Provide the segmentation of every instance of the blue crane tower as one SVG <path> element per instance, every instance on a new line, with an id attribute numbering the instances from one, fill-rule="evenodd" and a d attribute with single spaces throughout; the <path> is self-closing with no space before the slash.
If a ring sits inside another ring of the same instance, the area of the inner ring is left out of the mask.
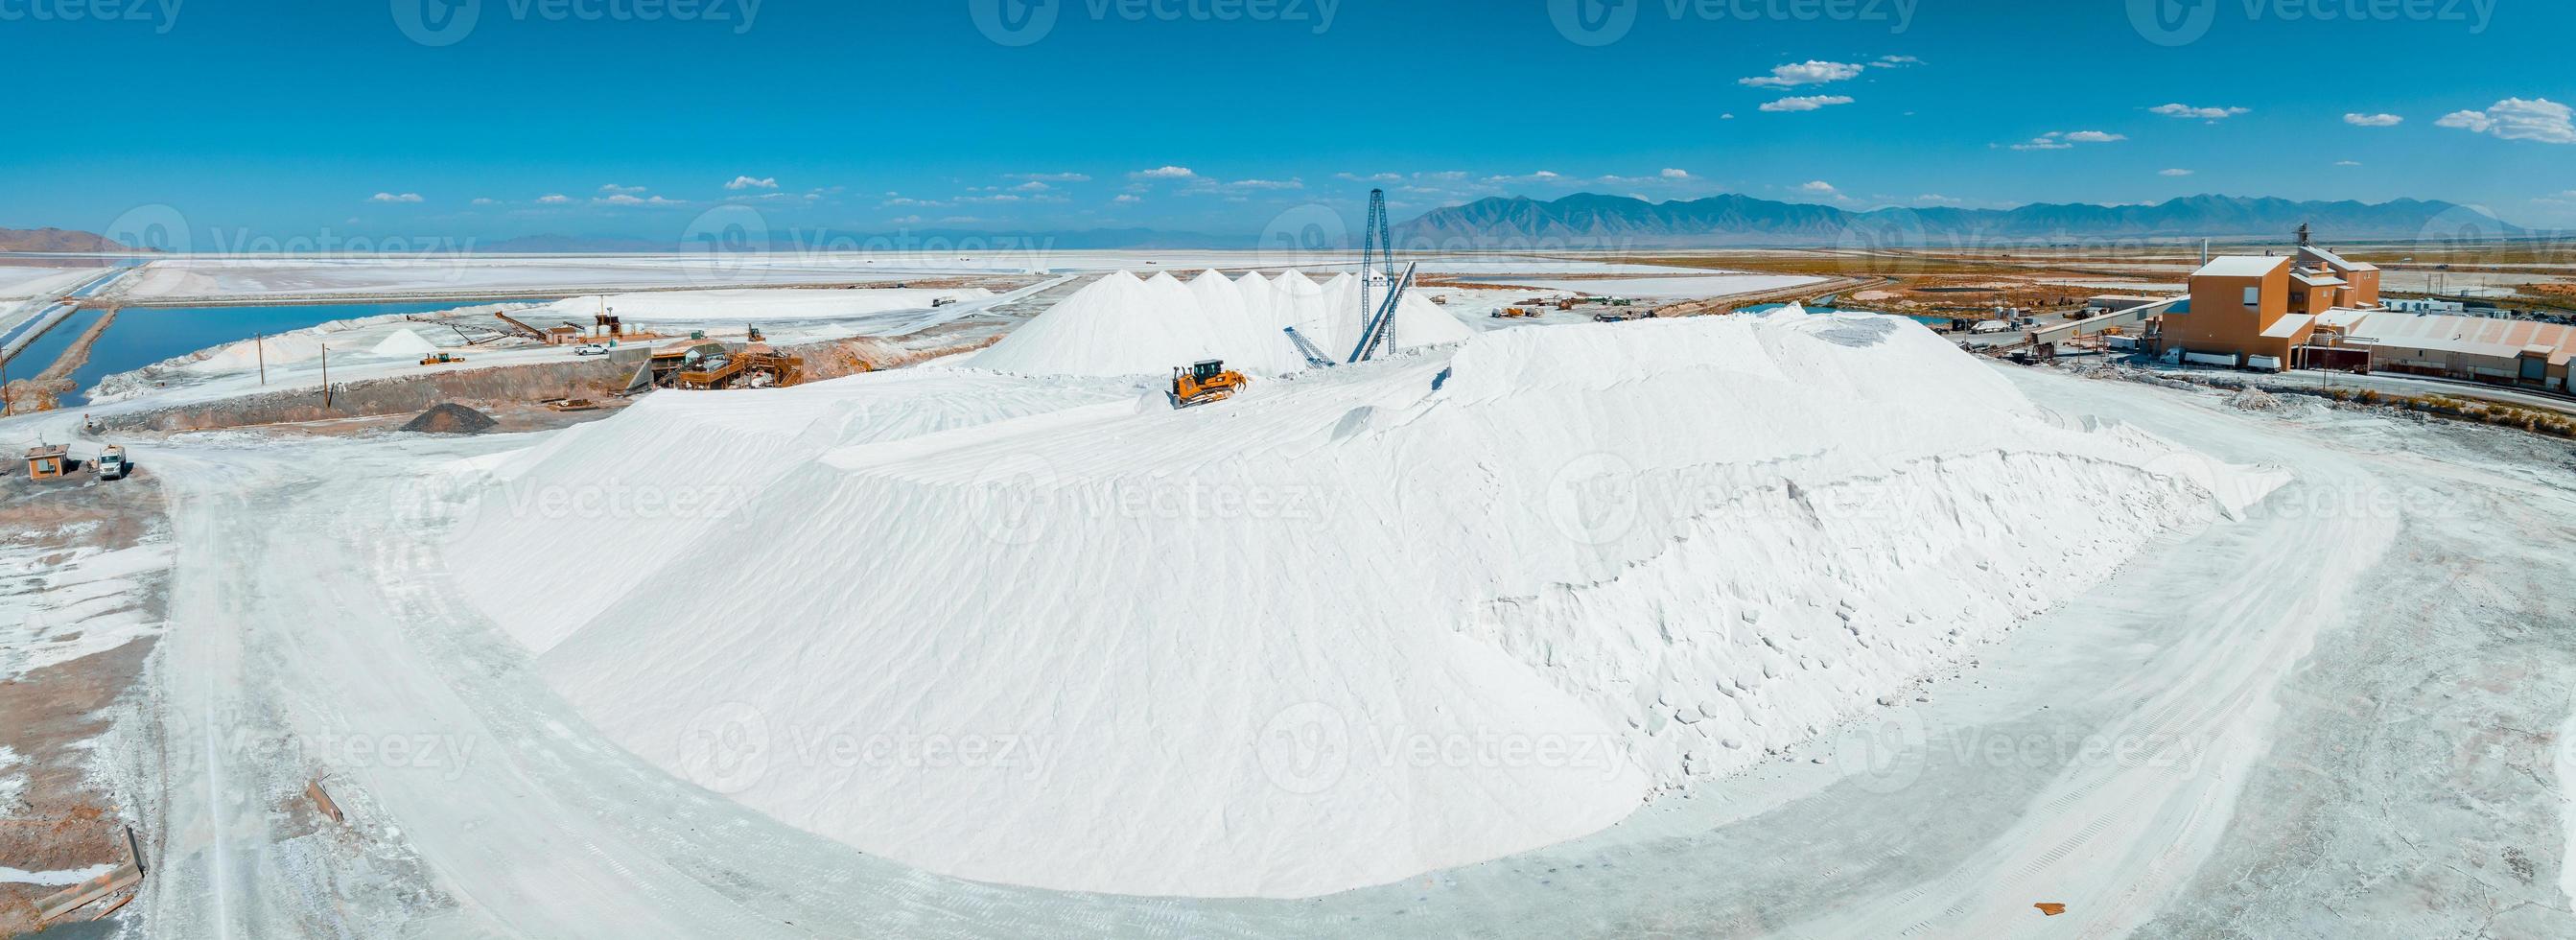
<path id="1" fill-rule="evenodd" d="M 1368 219 L 1363 227 L 1363 248 L 1359 275 L 1361 336 L 1345 363 L 1368 361 L 1382 351 L 1394 348 L 1394 319 L 1401 300 L 1415 279 L 1419 263 L 1408 264 L 1400 274 L 1396 268 L 1384 190 L 1371 190 Z M 1293 326 L 1284 331 L 1311 366 L 1324 367 L 1336 364 Z M 1388 286 L 1388 293 L 1381 302 L 1374 298 L 1374 286 L 1382 279 Z"/>
<path id="2" fill-rule="evenodd" d="M 1400 276 L 1396 269 L 1384 191 L 1374 188 L 1370 194 L 1369 217 L 1363 228 L 1363 249 L 1361 269 L 1360 313 L 1363 329 L 1359 341 L 1346 362 L 1355 363 L 1374 358 L 1380 351 L 1394 348 L 1394 319 L 1402 297 L 1412 284 L 1418 264 L 1408 264 Z M 1374 283 L 1382 277 L 1388 286 L 1388 293 L 1381 303 L 1372 304 Z"/>

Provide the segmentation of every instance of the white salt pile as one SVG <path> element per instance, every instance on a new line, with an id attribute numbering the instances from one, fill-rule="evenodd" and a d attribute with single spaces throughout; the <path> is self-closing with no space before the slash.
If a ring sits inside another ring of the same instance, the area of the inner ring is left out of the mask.
<path id="1" fill-rule="evenodd" d="M 1107 275 L 1056 305 L 972 360 L 973 367 L 1031 375 L 1153 375 L 1203 359 L 1222 359 L 1237 368 L 1276 374 L 1307 368 L 1309 363 L 1283 331 L 1293 326 L 1333 362 L 1346 360 L 1361 336 L 1360 279 L 1344 273 L 1321 285 L 1292 270 L 1273 281 L 1253 272 L 1231 280 L 1211 270 L 1185 283 L 1164 272 L 1147 281 L 1123 271 Z M 1474 332 L 1415 291 L 1399 306 L 1394 330 L 1398 348 L 1459 342 Z M 1371 295 L 1382 300 L 1387 288 L 1379 285 Z"/>
<path id="2" fill-rule="evenodd" d="M 410 329 L 401 329 L 388 336 L 369 350 L 369 355 L 388 358 L 418 358 L 436 352 L 438 347 Z"/>
<path id="3" fill-rule="evenodd" d="M 503 466 L 447 553 L 467 596 L 531 652 L 540 675 L 602 731 L 645 759 L 792 824 L 937 873 L 997 882 L 1126 894 L 1296 897 L 1376 884 L 1549 845 L 1610 826 L 1660 790 L 1743 768 L 1842 720 L 2107 575 L 2149 540 L 2209 522 L 2273 481 L 2192 457 L 2130 428 L 2088 431 L 2055 421 L 1992 371 L 1906 320 L 1787 315 L 1513 329 L 1476 336 L 1447 353 L 1324 371 L 1203 409 L 1138 411 L 1117 383 L 930 368 L 858 376 L 765 395 L 653 396 L 613 418 L 566 431 Z M 1158 368 L 1228 341 L 1216 325 L 1165 324 L 1151 358 L 1119 360 L 1147 322 L 1184 310 L 1230 318 L 1228 301 L 1112 278 L 1132 309 L 1070 305 L 1056 312 L 1134 325 L 1112 343 L 1071 328 L 1068 362 Z M 601 489 L 653 495 L 652 507 L 552 515 L 512 494 Z"/>

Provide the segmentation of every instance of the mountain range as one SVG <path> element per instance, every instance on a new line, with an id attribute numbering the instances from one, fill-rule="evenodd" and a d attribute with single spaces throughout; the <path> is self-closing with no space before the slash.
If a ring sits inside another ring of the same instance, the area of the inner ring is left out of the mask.
<path id="1" fill-rule="evenodd" d="M 1021 231 L 938 229 L 875 234 L 832 230 L 772 232 L 766 250 L 778 252 L 880 251 L 889 252 L 1067 250 L 1163 249 L 1202 247 L 1242 247 L 1241 240 L 1197 233 L 1134 228 L 1063 231 Z M 656 240 L 622 236 L 592 235 L 569 236 L 548 234 L 516 237 L 472 246 L 476 253 L 668 253 L 701 250 L 702 246 L 681 240 Z"/>
<path id="2" fill-rule="evenodd" d="M 1578 194 L 1543 202 L 1521 197 L 1494 197 L 1431 211 L 1399 227 L 1396 244 L 1415 249 L 1754 245 L 1887 247 L 1898 246 L 1959 246 L 2048 239 L 2289 237 L 2301 224 L 2311 225 L 2319 238 L 2337 240 L 2364 238 L 2508 238 L 2529 234 L 2481 209 L 2446 202 L 2405 199 L 2376 204 L 2347 201 L 2323 202 L 2202 195 L 2148 205 L 2032 204 L 2005 210 L 1938 207 L 1855 210 L 1731 195 L 1656 203 L 1630 197 Z"/>

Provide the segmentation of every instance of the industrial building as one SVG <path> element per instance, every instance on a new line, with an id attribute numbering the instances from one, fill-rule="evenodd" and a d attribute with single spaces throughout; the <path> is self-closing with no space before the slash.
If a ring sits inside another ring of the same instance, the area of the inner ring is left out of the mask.
<path id="1" fill-rule="evenodd" d="M 2189 297 L 2162 311 L 2157 335 L 2163 351 L 2194 363 L 2276 371 L 2313 366 L 2438 376 L 2566 392 L 2569 360 L 2576 351 L 2576 327 L 2458 315 L 2458 306 L 2408 300 L 2382 305 L 2379 269 L 2307 243 L 2305 227 L 2295 256 L 2228 256 L 2209 260 L 2189 278 Z"/>
<path id="2" fill-rule="evenodd" d="M 2351 261 L 2308 243 L 2304 227 L 2297 256 L 2234 256 L 2212 259 L 2190 277 L 2190 300 L 2163 313 L 2161 336 L 2165 350 L 2180 350 L 2190 361 L 2273 370 L 2298 366 L 2296 351 L 2312 345 L 2321 318 L 2330 323 L 2349 321 L 2349 312 L 2377 310 L 2380 303 L 2380 270 L 2375 266 Z"/>
<path id="3" fill-rule="evenodd" d="M 2438 376 L 2551 391 L 2568 391 L 2568 361 L 2576 351 L 2576 328 L 2540 322 L 2387 310 L 2361 311 L 2340 326 L 2340 335 L 2330 338 L 2335 345 L 2367 349 L 2371 371 Z"/>

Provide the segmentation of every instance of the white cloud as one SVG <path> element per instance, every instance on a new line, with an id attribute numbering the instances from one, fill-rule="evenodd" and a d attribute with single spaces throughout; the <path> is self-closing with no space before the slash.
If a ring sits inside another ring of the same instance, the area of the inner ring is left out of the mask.
<path id="1" fill-rule="evenodd" d="M 1338 174 L 1336 178 L 1349 182 L 1390 183 L 1402 182 L 1404 178 L 1401 174 L 1391 173 L 1381 173 L 1365 176 L 1346 172 Z"/>
<path id="2" fill-rule="evenodd" d="M 1047 191 L 1053 188 L 1046 182 L 1032 179 L 1013 187 L 1015 191 L 1030 192 L 1040 192 Z"/>
<path id="3" fill-rule="evenodd" d="M 2458 111 L 2436 121 L 2437 126 L 2490 134 L 2506 140 L 2523 140 L 2560 144 L 2576 144 L 2576 123 L 2571 123 L 2572 112 L 2569 106 L 2543 99 L 2526 100 L 2517 98 L 2508 98 L 2483 111 Z"/>
<path id="4" fill-rule="evenodd" d="M 2012 149 L 2073 149 L 2078 144 L 2109 144 L 2113 142 L 2121 142 L 2129 137 L 2122 134 L 2107 134 L 2103 131 L 2074 131 L 2074 135 L 2066 131 L 2048 131 L 2047 135 L 2033 136 L 2027 144 L 2012 144 Z"/>
<path id="5" fill-rule="evenodd" d="M 2383 113 L 2376 114 L 2348 113 L 2343 116 L 2344 122 L 2351 125 L 2365 127 L 2392 127 L 2403 123 L 2404 119 L 2398 115 Z"/>
<path id="6" fill-rule="evenodd" d="M 1961 205 L 1962 200 L 1939 194 L 1924 194 L 1916 197 L 1915 202 L 1932 205 Z"/>
<path id="7" fill-rule="evenodd" d="M 575 201 L 569 197 L 561 194 L 549 194 L 538 199 L 537 203 L 551 205 L 567 204 Z"/>
<path id="8" fill-rule="evenodd" d="M 1133 204 L 1141 202 L 1141 198 L 1133 194 L 1121 194 L 1113 199 L 1113 202 L 1119 204 Z"/>
<path id="9" fill-rule="evenodd" d="M 774 177 L 755 178 L 745 175 L 738 175 L 735 179 L 725 184 L 724 188 L 731 190 L 760 189 L 775 189 L 779 185 Z"/>
<path id="10" fill-rule="evenodd" d="M 2188 119 L 2218 120 L 2250 113 L 2250 109 L 2239 107 L 2197 107 L 2176 103 L 2171 103 L 2148 109 L 2153 113 L 2170 117 Z"/>
<path id="11" fill-rule="evenodd" d="M 368 201 L 375 203 L 420 203 L 425 200 L 420 194 L 407 192 L 398 194 L 387 192 L 377 192 Z"/>
<path id="12" fill-rule="evenodd" d="M 1827 181 L 1818 180 L 1809 182 L 1798 187 L 1800 191 L 1813 194 L 1833 194 L 1839 191 Z"/>
<path id="13" fill-rule="evenodd" d="M 1737 117 L 1732 112 L 1721 114 L 1721 120 L 1733 120 Z"/>
<path id="14" fill-rule="evenodd" d="M 1681 180 L 1693 178 L 1689 172 L 1681 169 L 1667 168 L 1660 171 L 1660 176 L 1665 179 Z"/>
<path id="15" fill-rule="evenodd" d="M 1222 184 L 1228 188 L 1258 190 L 1289 190 L 1304 189 L 1301 178 L 1282 181 L 1255 179 L 1247 179 Z"/>
<path id="16" fill-rule="evenodd" d="M 1871 67 L 1880 68 L 1894 68 L 1912 65 L 1922 64 L 1922 60 L 1916 57 L 1908 55 L 1886 55 L 1871 63 Z"/>
<path id="17" fill-rule="evenodd" d="M 1772 113 L 1814 111 L 1828 106 L 1848 104 L 1855 100 L 1847 96 L 1802 96 L 1785 98 L 1760 105 L 1759 110 Z"/>
<path id="18" fill-rule="evenodd" d="M 605 196 L 592 199 L 593 204 L 619 206 L 662 206 L 685 205 L 685 201 L 667 199 L 661 196 L 639 197 L 631 191 L 622 191 Z"/>
<path id="19" fill-rule="evenodd" d="M 627 187 L 611 183 L 601 186 L 597 192 L 605 194 L 640 194 L 646 191 L 647 187 L 639 186 Z"/>
<path id="20" fill-rule="evenodd" d="M 1188 168 L 1168 165 L 1155 169 L 1134 172 L 1129 174 L 1130 179 L 1145 180 L 1165 179 L 1182 180 L 1197 178 L 1198 174 Z"/>
<path id="21" fill-rule="evenodd" d="M 1058 183 L 1083 183 L 1092 181 L 1092 177 L 1083 173 L 1065 172 L 1061 173 L 1029 173 L 1005 174 L 1003 178 L 1033 182 Z"/>
<path id="22" fill-rule="evenodd" d="M 1847 80 L 1859 76 L 1864 70 L 1864 66 L 1816 60 L 1774 67 L 1769 76 L 1741 78 L 1739 84 L 1754 87 L 1786 88 Z"/>
<path id="23" fill-rule="evenodd" d="M 2193 175 L 2195 171 L 2188 169 L 2173 168 L 2160 171 L 2160 175 L 2168 177 L 2184 177 Z"/>
<path id="24" fill-rule="evenodd" d="M 2364 165 L 2359 161 L 2345 160 L 2343 161 L 2338 161 L 2335 165 L 2339 167 L 2358 167 Z"/>
<path id="25" fill-rule="evenodd" d="M 2012 149 L 2025 151 L 2070 149 L 2077 143 L 2103 143 L 2127 140 L 2124 135 L 2095 131 L 2080 131 L 2076 132 L 2049 132 L 2027 142 L 2011 145 Z"/>

